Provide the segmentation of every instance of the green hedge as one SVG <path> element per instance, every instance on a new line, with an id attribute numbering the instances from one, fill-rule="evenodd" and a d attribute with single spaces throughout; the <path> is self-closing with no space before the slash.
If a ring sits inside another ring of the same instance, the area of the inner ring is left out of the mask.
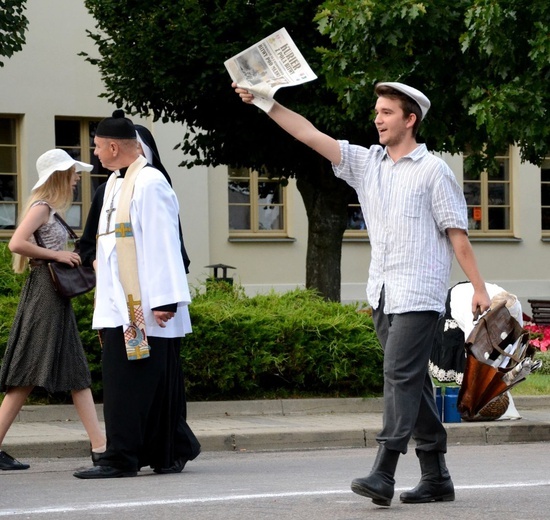
<path id="1" fill-rule="evenodd" d="M 542 364 L 540 369 L 535 373 L 542 375 L 550 375 L 550 351 L 537 351 L 534 357 L 535 360 L 541 360 Z"/>
<path id="2" fill-rule="evenodd" d="M 273 293 L 248 297 L 241 288 L 220 282 L 196 289 L 190 311 L 194 332 L 184 338 L 181 351 L 189 400 L 247 399 L 312 396 L 371 396 L 380 394 L 382 387 L 382 351 L 375 334 L 370 316 L 366 313 L 357 311 L 356 306 L 325 301 L 311 291 L 297 290 L 282 294 Z M 11 256 L 5 244 L 0 245 L 0 357 L 3 354 L 25 276 L 14 275 L 10 268 Z M 72 300 L 83 344 L 89 360 L 94 383 L 93 388 L 95 398 L 101 401 L 101 350 L 96 332 L 91 329 L 93 298 L 91 293 Z"/>
<path id="3" fill-rule="evenodd" d="M 209 284 L 206 292 L 195 295 L 190 309 L 194 332 L 183 339 L 182 354 L 188 385 L 189 397 L 197 399 L 291 397 L 302 395 L 365 396 L 379 394 L 382 387 L 382 351 L 375 334 L 370 316 L 357 310 L 355 306 L 325 301 L 311 291 L 297 290 L 280 295 L 275 293 L 247 297 L 242 290 L 222 283 Z"/>

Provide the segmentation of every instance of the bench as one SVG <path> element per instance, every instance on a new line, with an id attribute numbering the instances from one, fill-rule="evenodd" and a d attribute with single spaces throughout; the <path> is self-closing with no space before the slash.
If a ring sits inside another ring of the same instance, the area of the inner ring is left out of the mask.
<path id="1" fill-rule="evenodd" d="M 538 325 L 550 325 L 550 300 L 529 299 L 528 302 L 531 306 L 532 312 L 532 322 Z"/>

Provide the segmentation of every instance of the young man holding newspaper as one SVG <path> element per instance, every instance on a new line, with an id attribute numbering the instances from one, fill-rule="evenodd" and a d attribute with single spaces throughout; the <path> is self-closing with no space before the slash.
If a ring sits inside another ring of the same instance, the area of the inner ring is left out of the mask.
<path id="1" fill-rule="evenodd" d="M 439 418 L 434 398 L 428 363 L 438 319 L 444 311 L 453 253 L 474 288 L 472 309 L 488 310 L 490 301 L 467 235 L 468 224 L 464 195 L 451 170 L 442 160 L 429 153 L 425 145 L 416 143 L 416 133 L 431 104 L 421 91 L 401 83 L 378 83 L 375 89 L 377 95 L 375 123 L 381 143 L 367 148 L 336 140 L 315 128 L 307 119 L 273 101 L 264 109 L 277 124 L 298 140 L 316 151 L 331 162 L 336 176 L 348 182 L 357 192 L 369 234 L 371 255 L 367 293 L 378 337 L 384 349 L 384 417 L 382 430 L 377 437 L 379 450 L 370 475 L 352 480 L 351 488 L 354 492 L 372 499 L 376 505 L 390 506 L 394 493 L 394 475 L 400 453 L 406 453 L 410 437 L 415 440 L 422 476 L 418 486 L 400 495 L 401 502 L 414 503 L 455 500 L 454 487 L 445 463 L 444 454 L 447 449 L 447 434 Z M 254 95 L 248 90 L 232 84 L 244 103 L 254 103 Z"/>

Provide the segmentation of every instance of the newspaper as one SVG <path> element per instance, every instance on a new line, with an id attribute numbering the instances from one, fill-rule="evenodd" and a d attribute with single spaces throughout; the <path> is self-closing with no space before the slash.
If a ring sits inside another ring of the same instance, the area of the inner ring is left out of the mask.
<path id="1" fill-rule="evenodd" d="M 317 77 L 311 69 L 284 27 L 259 42 L 224 62 L 225 66 L 234 82 L 240 87 L 246 89 L 254 95 L 253 103 L 264 111 L 268 112 L 274 104 L 273 96 L 280 87 L 292 86 L 315 80 Z"/>

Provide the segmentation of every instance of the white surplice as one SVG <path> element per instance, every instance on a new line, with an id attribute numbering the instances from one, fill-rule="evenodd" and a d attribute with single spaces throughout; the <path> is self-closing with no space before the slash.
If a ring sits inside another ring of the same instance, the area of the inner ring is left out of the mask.
<path id="1" fill-rule="evenodd" d="M 181 253 L 178 222 L 179 204 L 175 193 L 161 172 L 147 165 L 140 171 L 136 180 L 130 210 L 130 214 L 136 247 L 142 306 L 147 336 L 170 338 L 182 337 L 192 331 L 188 308 L 191 298 Z M 123 180 L 116 171 L 117 180 L 113 189 L 107 187 L 98 225 L 96 298 L 93 319 L 93 329 L 111 328 L 122 326 L 127 327 L 130 323 L 125 294 L 119 279 L 119 270 L 114 229 L 120 189 Z M 164 328 L 155 323 L 152 308 L 177 303 L 177 311 L 174 317 L 167 322 Z M 107 230 L 107 211 L 112 205 L 113 210 Z"/>

